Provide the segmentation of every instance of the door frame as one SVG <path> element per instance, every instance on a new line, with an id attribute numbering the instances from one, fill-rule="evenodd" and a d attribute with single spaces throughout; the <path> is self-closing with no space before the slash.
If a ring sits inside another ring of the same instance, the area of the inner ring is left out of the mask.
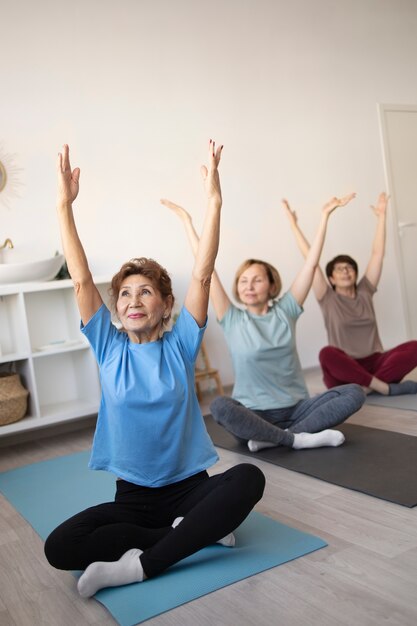
<path id="1" fill-rule="evenodd" d="M 388 136 L 386 118 L 386 113 L 391 112 L 413 112 L 417 113 L 417 105 L 406 105 L 378 103 L 377 107 L 379 120 L 384 172 L 386 187 L 391 199 L 391 211 L 394 236 L 394 250 L 398 269 L 399 267 L 399 281 L 403 312 L 407 339 L 411 339 L 411 323 L 408 303 L 407 290 L 405 282 L 405 271 L 404 264 L 401 252 L 401 245 L 398 225 L 399 221 L 392 171 L 392 166 L 389 148 Z"/>

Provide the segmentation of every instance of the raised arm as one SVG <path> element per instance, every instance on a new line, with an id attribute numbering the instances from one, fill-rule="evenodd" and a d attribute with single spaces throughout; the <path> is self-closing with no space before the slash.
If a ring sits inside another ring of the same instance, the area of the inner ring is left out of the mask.
<path id="1" fill-rule="evenodd" d="M 198 237 L 192 224 L 191 218 L 185 209 L 167 200 L 160 200 L 164 205 L 174 210 L 184 223 L 194 256 L 194 265 L 190 283 L 185 300 L 185 305 L 200 327 L 204 325 L 206 321 L 210 289 L 216 256 L 218 251 L 220 230 L 220 217 L 222 202 L 220 182 L 218 168 L 221 156 L 222 146 L 216 149 L 215 143 L 210 140 L 209 150 L 208 167 L 202 166 L 201 170 L 208 202 L 201 237 Z"/>
<path id="2" fill-rule="evenodd" d="M 216 315 L 217 319 L 221 320 L 229 307 L 231 302 L 220 280 L 216 270 L 214 270 L 211 281 L 210 290 L 210 296 Z M 190 214 L 181 206 L 167 199 L 161 199 L 161 203 L 174 212 L 181 220 L 184 226 L 188 240 L 190 244 L 192 251 L 195 257 L 198 248 L 199 238 L 195 230 Z"/>
<path id="3" fill-rule="evenodd" d="M 344 206 L 354 198 L 356 194 L 352 193 L 344 197 L 340 198 L 334 197 L 323 206 L 320 222 L 314 239 L 306 256 L 304 265 L 292 284 L 290 290 L 297 302 L 302 306 L 312 285 L 314 274 L 317 268 L 322 250 L 325 238 L 328 220 L 331 214 L 337 207 Z"/>
<path id="4" fill-rule="evenodd" d="M 80 168 L 71 169 L 68 145 L 64 145 L 62 152 L 58 154 L 57 170 L 58 180 L 57 209 L 64 254 L 66 259 L 69 273 L 72 279 L 82 321 L 85 325 L 103 303 L 99 292 L 94 284 L 83 247 L 79 238 L 74 219 L 72 205 L 78 194 L 79 188 Z"/>
<path id="5" fill-rule="evenodd" d="M 287 200 L 283 198 L 282 203 L 287 216 L 298 247 L 305 259 L 310 249 L 310 244 L 301 230 L 298 223 L 298 219 L 295 211 L 292 210 Z M 317 264 L 313 279 L 312 287 L 317 300 L 321 300 L 327 290 L 328 284 L 325 276 L 320 266 Z"/>
<path id="6" fill-rule="evenodd" d="M 376 206 L 370 205 L 377 218 L 377 224 L 371 252 L 371 256 L 364 274 L 374 287 L 377 287 L 381 276 L 384 256 L 385 252 L 386 230 L 386 214 L 389 197 L 385 192 L 379 194 Z"/>

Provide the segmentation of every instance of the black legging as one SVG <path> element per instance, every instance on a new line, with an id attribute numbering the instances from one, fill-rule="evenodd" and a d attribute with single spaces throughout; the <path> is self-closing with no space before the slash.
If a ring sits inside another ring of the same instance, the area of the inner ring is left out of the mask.
<path id="1" fill-rule="evenodd" d="M 129 549 L 138 548 L 144 551 L 140 558 L 146 576 L 150 578 L 159 574 L 172 565 L 206 546 L 216 542 L 237 528 L 243 521 L 262 496 L 265 484 L 264 474 L 255 466 L 247 463 L 235 466 L 223 473 L 211 477 L 204 471 L 177 483 L 158 488 L 143 487 L 121 480 L 117 481 L 115 501 L 98 505 L 82 511 L 61 524 L 50 534 L 45 543 L 45 554 L 50 564 L 58 569 L 69 570 L 83 570 L 94 561 L 116 561 Z M 176 517 L 185 518 L 174 530 L 171 525 Z"/>

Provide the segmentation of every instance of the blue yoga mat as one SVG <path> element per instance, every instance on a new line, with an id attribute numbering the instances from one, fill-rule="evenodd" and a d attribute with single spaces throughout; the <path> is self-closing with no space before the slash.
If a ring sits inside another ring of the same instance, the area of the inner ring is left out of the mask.
<path id="1" fill-rule="evenodd" d="M 294 559 L 326 546 L 325 542 L 319 538 L 294 529 L 253 511 L 235 533 L 236 548 L 228 548 L 218 545 L 210 546 L 183 560 L 158 577 L 141 583 L 101 590 L 95 596 L 110 612 L 121 626 L 133 626 L 173 608 L 250 576 Z M 106 472 L 89 471 L 87 467 L 89 452 L 82 452 L 33 464 L 0 474 L 0 491 L 43 539 L 61 522 L 83 509 L 101 502 L 114 500 L 115 478 Z"/>

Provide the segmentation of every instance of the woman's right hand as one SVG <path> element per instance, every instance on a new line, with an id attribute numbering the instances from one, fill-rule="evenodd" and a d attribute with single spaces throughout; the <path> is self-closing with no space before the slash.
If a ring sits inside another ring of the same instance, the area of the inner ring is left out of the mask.
<path id="1" fill-rule="evenodd" d="M 62 152 L 58 154 L 57 172 L 58 174 L 58 205 L 71 205 L 78 195 L 79 188 L 80 168 L 75 168 L 72 172 L 69 157 L 69 148 L 67 144 L 64 144 Z"/>
<path id="2" fill-rule="evenodd" d="M 192 219 L 190 215 L 184 208 L 177 204 L 167 199 L 162 199 L 160 200 L 161 204 L 162 204 L 173 211 L 182 221 L 192 221 Z"/>
<path id="3" fill-rule="evenodd" d="M 378 199 L 376 205 L 371 205 L 371 208 L 377 218 L 384 217 L 385 217 L 387 209 L 387 207 L 390 196 L 385 193 L 387 192 L 381 192 L 378 197 Z"/>
<path id="4" fill-rule="evenodd" d="M 222 203 L 222 199 L 220 180 L 218 170 L 219 163 L 220 163 L 223 145 L 217 148 L 214 141 L 210 140 L 209 145 L 208 166 L 202 165 L 201 168 L 201 173 L 204 183 L 206 193 L 209 201 L 213 201 L 220 207 Z"/>

